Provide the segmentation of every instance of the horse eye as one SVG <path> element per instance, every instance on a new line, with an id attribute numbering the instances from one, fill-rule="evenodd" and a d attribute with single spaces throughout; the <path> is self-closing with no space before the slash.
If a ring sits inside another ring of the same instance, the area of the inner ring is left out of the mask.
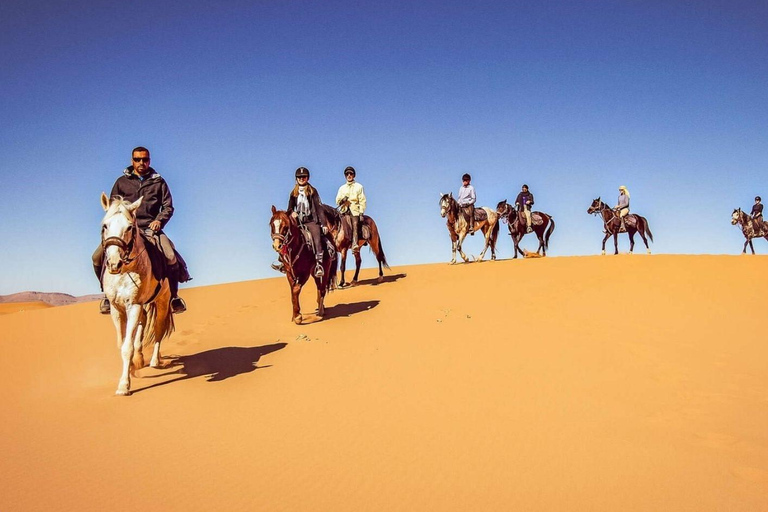
<path id="1" fill-rule="evenodd" d="M 133 226 L 132 225 L 127 227 L 127 232 L 131 232 L 133 230 Z"/>

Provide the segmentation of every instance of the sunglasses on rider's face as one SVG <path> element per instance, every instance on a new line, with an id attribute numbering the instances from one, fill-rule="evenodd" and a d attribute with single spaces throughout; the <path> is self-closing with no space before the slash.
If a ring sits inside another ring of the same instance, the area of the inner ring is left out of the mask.
<path id="1" fill-rule="evenodd" d="M 147 163 L 151 160 L 150 159 L 149 157 L 134 157 L 132 158 L 133 162 L 142 162 Z"/>

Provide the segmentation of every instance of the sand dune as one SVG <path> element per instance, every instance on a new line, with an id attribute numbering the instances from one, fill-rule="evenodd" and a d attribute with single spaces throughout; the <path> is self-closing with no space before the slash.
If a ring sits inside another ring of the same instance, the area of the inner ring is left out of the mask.
<path id="1" fill-rule="evenodd" d="M 755 511 L 768 509 L 768 349 L 763 328 L 767 257 L 637 255 L 530 259 L 450 266 L 444 264 L 393 268 L 383 284 L 375 284 L 373 270 L 363 271 L 363 285 L 330 294 L 326 319 L 300 326 L 292 325 L 288 284 L 281 278 L 183 290 L 190 310 L 176 318 L 177 331 L 164 345 L 166 369 L 141 369 L 131 397 L 113 397 L 121 366 L 110 318 L 98 315 L 94 302 L 0 315 L 0 401 L 4 420 L 0 424 L 0 510 L 166 511 L 170 510 L 391 511 L 438 510 Z M 315 290 L 311 284 L 302 296 L 302 309 L 311 319 Z"/>
<path id="2" fill-rule="evenodd" d="M 0 315 L 25 311 L 50 308 L 54 306 L 41 301 L 34 301 L 30 302 L 18 302 L 0 303 Z"/>

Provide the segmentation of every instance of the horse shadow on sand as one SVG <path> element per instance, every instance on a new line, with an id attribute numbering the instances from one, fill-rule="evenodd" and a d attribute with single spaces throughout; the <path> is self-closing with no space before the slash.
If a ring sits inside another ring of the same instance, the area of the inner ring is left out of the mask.
<path id="1" fill-rule="evenodd" d="M 376 286 L 387 283 L 395 282 L 400 279 L 407 277 L 407 274 L 403 273 L 395 274 L 382 277 L 380 282 L 378 277 L 369 279 L 359 280 L 355 286 L 359 286 L 366 285 Z"/>
<path id="2" fill-rule="evenodd" d="M 252 372 L 258 369 L 267 368 L 272 365 L 257 366 L 262 356 L 272 353 L 285 347 L 288 343 L 276 343 L 268 345 L 253 347 L 225 347 L 208 350 L 200 353 L 182 356 L 172 356 L 162 359 L 163 369 L 173 369 L 173 371 L 158 374 L 141 378 L 137 382 L 166 377 L 170 375 L 178 374 L 179 376 L 163 382 L 152 384 L 132 391 L 138 393 L 153 388 L 181 381 L 204 376 L 208 382 L 216 382 L 240 375 Z"/>

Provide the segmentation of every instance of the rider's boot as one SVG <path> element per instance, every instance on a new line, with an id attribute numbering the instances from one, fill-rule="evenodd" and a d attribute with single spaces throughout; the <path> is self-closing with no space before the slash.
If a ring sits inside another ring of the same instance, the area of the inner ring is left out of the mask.
<path id="1" fill-rule="evenodd" d="M 171 295 L 171 299 L 170 303 L 171 309 L 174 314 L 180 314 L 186 311 L 186 304 L 184 300 L 178 296 L 179 274 L 178 264 L 171 268 L 168 278 Z"/>
<path id="2" fill-rule="evenodd" d="M 351 215 L 352 231 L 352 246 L 351 244 L 353 254 L 359 252 L 358 242 L 359 240 L 359 228 L 360 218 L 357 216 Z"/>
<path id="3" fill-rule="evenodd" d="M 111 312 L 111 306 L 109 301 L 105 296 L 100 302 L 99 307 L 100 313 L 106 315 L 110 314 Z"/>
<path id="4" fill-rule="evenodd" d="M 275 260 L 271 265 L 271 268 L 279 272 L 284 273 L 286 272 L 285 269 L 283 262 L 279 260 Z"/>
<path id="5" fill-rule="evenodd" d="M 322 254 L 320 254 L 320 255 L 316 257 L 316 265 L 314 271 L 314 277 L 318 278 L 322 278 L 324 276 L 324 272 L 322 262 Z"/>

